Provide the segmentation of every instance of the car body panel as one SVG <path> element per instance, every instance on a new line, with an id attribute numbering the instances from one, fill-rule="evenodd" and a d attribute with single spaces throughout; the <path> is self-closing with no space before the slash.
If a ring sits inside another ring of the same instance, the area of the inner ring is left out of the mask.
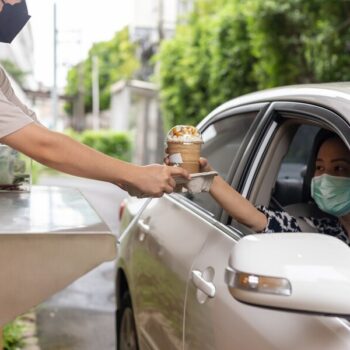
<path id="1" fill-rule="evenodd" d="M 153 200 L 143 212 L 139 219 L 149 225 L 150 230 L 147 234 L 139 228 L 134 232 L 133 242 L 128 242 L 133 245 L 132 262 L 133 285 L 137 286 L 133 290 L 133 297 L 136 321 L 140 330 L 140 342 L 145 343 L 152 349 L 162 348 L 173 349 L 182 349 L 182 335 L 183 314 L 186 292 L 187 281 L 194 258 L 202 248 L 210 229 L 205 221 L 199 216 L 194 216 L 192 212 L 169 196 L 165 196 L 162 198 Z"/>
<path id="2" fill-rule="evenodd" d="M 350 324 L 346 319 L 275 310 L 243 304 L 232 297 L 225 282 L 225 273 L 233 246 L 243 236 L 250 233 L 248 229 L 234 222 L 232 227 L 224 225 L 229 223 L 227 214 L 222 212 L 216 217 L 180 195 L 166 195 L 159 199 L 153 199 L 143 211 L 136 214 L 145 202 L 128 198 L 121 226 L 125 235 L 119 250 L 118 270 L 125 274 L 132 299 L 136 319 L 140 350 L 153 349 L 165 349 L 200 350 L 212 349 L 307 350 L 340 350 L 350 348 Z M 271 89 L 239 97 L 221 105 L 206 117 L 198 126 L 203 131 L 215 120 L 245 107 L 250 108 L 252 104 L 262 104 L 261 112 L 249 131 L 236 160 L 226 159 L 231 166 L 226 180 L 249 196 L 260 170 L 261 162 L 257 157 L 265 157 L 265 152 L 258 152 L 262 141 L 272 124 L 276 122 L 275 114 L 277 110 L 295 111 L 306 124 L 312 122 L 333 128 L 342 134 L 344 140 L 350 145 L 350 82 L 293 86 Z M 193 273 L 199 273 L 215 291 L 214 297 L 207 297 L 194 281 Z M 148 233 L 141 232 L 139 220 L 143 221 L 150 229 Z M 136 215 L 140 216 L 127 228 Z M 274 129 L 269 136 L 274 137 Z M 121 293 L 117 285 L 117 294 Z M 265 140 L 268 149 L 270 144 Z"/>
<path id="3" fill-rule="evenodd" d="M 239 302 L 232 297 L 225 281 L 225 273 L 231 252 L 236 240 L 219 230 L 211 230 L 204 246 L 194 262 L 191 270 L 204 271 L 209 268 L 214 271 L 213 283 L 216 289 L 216 294 L 214 298 L 208 298 L 203 301 L 198 299 L 198 290 L 190 280 L 189 283 L 185 314 L 185 333 L 184 350 L 196 349 L 207 350 L 211 349 L 230 350 L 234 348 L 245 350 L 257 349 L 262 350 L 330 350 L 341 350 L 350 348 L 350 330 L 348 321 L 333 317 L 312 316 L 299 313 L 285 312 L 247 305 Z"/>

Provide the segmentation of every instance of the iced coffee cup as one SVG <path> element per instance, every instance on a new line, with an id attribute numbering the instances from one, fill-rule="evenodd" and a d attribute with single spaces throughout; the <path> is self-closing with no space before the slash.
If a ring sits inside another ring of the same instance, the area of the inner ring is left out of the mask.
<path id="1" fill-rule="evenodd" d="M 176 165 L 180 166 L 185 169 L 190 173 L 199 173 L 199 160 L 201 152 L 201 146 L 203 142 L 200 132 L 195 127 L 186 125 L 179 125 L 174 127 L 168 132 L 167 137 L 167 144 L 169 159 L 171 165 Z"/>

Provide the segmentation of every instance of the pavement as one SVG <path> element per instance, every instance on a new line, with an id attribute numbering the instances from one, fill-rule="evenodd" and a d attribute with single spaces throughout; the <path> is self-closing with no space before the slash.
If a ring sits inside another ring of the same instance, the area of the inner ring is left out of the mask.
<path id="1" fill-rule="evenodd" d="M 114 267 L 114 262 L 107 262 L 94 269 L 36 308 L 37 331 L 40 350 L 116 350 L 115 326 Z M 119 204 L 127 194 L 116 186 L 104 182 L 64 175 L 52 177 L 41 177 L 37 185 L 69 187 L 78 188 L 109 227 L 113 233 L 117 234 L 118 228 L 118 222 Z"/>

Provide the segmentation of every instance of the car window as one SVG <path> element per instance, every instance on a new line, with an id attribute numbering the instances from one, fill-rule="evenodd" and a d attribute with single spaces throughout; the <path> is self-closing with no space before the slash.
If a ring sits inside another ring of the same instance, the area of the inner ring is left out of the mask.
<path id="1" fill-rule="evenodd" d="M 219 120 L 208 126 L 202 133 L 204 143 L 202 147 L 201 155 L 207 159 L 211 165 L 222 177 L 226 179 L 231 165 L 234 160 L 243 141 L 258 112 L 256 111 L 228 117 Z M 184 195 L 199 206 L 214 215 L 218 214 L 220 209 L 219 206 L 211 196 L 207 193 L 192 194 L 186 193 Z"/>
<path id="2" fill-rule="evenodd" d="M 302 195 L 304 177 L 306 170 L 307 164 L 313 145 L 315 135 L 321 129 L 317 126 L 313 125 L 301 125 L 298 129 L 289 147 L 288 151 L 281 164 L 274 190 L 274 197 L 282 206 L 289 205 L 289 204 L 302 202 L 303 194 Z"/>

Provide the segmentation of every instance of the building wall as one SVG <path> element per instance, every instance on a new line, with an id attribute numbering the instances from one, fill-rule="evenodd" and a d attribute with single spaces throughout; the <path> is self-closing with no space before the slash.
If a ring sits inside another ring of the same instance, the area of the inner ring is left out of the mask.
<path id="1" fill-rule="evenodd" d="M 111 128 L 120 131 L 130 131 L 134 138 L 134 148 L 133 161 L 137 164 L 145 164 L 161 162 L 164 148 L 164 133 L 162 119 L 159 110 L 158 91 L 154 84 L 142 81 L 132 80 L 130 81 L 120 81 L 113 86 L 111 90 L 111 111 L 110 115 L 111 121 Z"/>
<path id="2" fill-rule="evenodd" d="M 129 27 L 132 39 L 139 44 L 139 57 L 142 63 L 142 67 L 135 81 L 119 81 L 111 88 L 111 111 L 110 115 L 111 129 L 129 131 L 134 135 L 134 147 L 133 162 L 140 164 L 158 163 L 162 162 L 164 151 L 164 128 L 159 106 L 158 89 L 156 85 L 146 82 L 152 74 L 154 67 L 149 67 L 149 58 L 157 51 L 160 40 L 159 29 L 160 23 L 163 30 L 163 38 L 170 38 L 175 34 L 176 24 L 184 19 L 186 15 L 192 8 L 193 0 L 134 0 L 135 9 L 134 18 Z M 163 9 L 159 11 L 162 4 Z"/>

